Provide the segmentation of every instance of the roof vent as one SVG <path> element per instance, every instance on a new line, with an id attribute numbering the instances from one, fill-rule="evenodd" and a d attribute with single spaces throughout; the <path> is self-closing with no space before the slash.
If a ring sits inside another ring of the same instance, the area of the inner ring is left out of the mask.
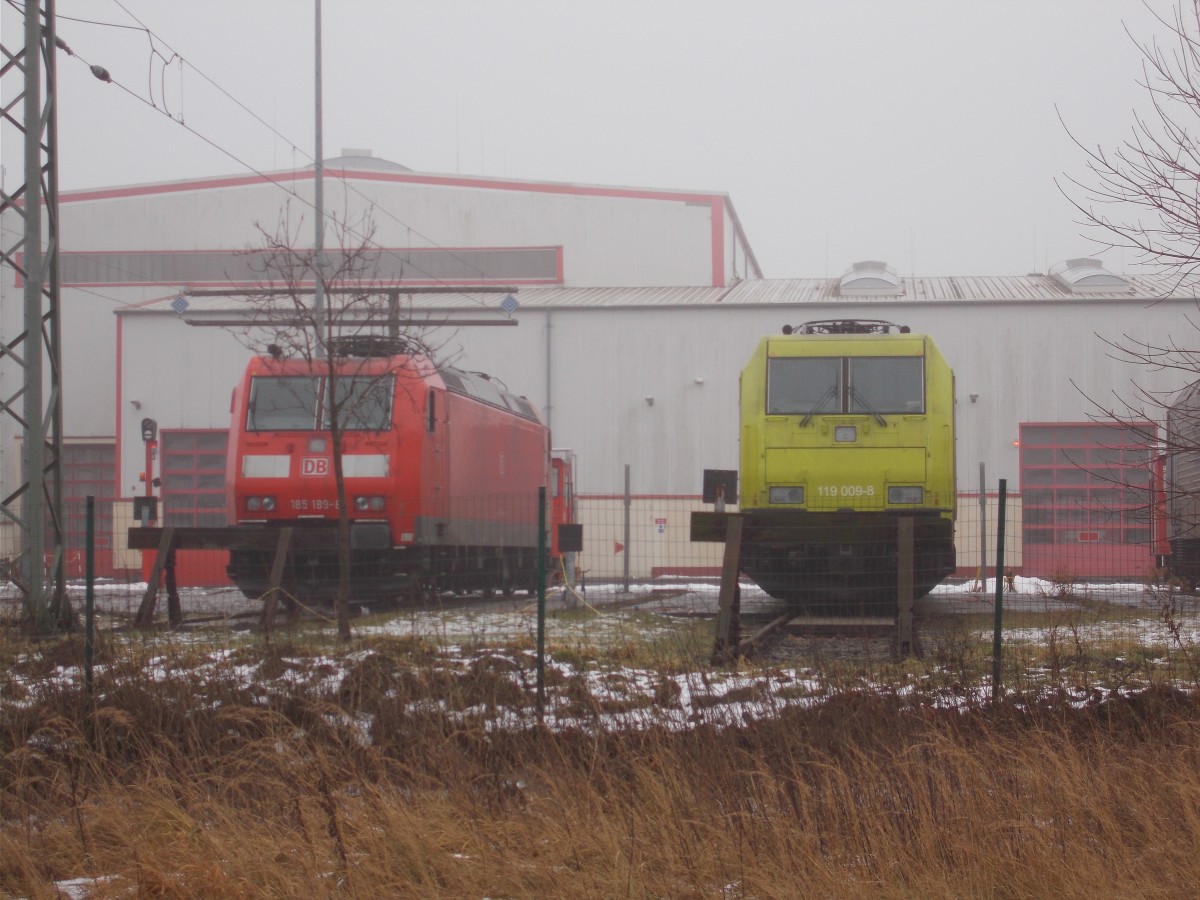
<path id="1" fill-rule="evenodd" d="M 839 280 L 839 293 L 843 296 L 882 296 L 903 294 L 902 282 L 896 272 L 883 261 L 867 260 L 854 263 Z"/>
<path id="2" fill-rule="evenodd" d="M 359 170 L 406 172 L 413 171 L 407 167 L 380 157 L 375 157 L 372 150 L 361 148 L 343 148 L 341 156 L 325 159 L 325 167 Z"/>
<path id="3" fill-rule="evenodd" d="M 1049 267 L 1048 275 L 1071 293 L 1082 294 L 1101 294 L 1127 292 L 1132 288 L 1125 279 L 1106 270 L 1100 260 L 1089 258 L 1072 258 Z"/>

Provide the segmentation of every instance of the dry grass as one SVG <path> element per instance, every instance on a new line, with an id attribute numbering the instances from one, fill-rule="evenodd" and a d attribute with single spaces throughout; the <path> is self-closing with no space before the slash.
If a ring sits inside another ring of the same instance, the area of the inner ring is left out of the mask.
<path id="1" fill-rule="evenodd" d="M 336 682 L 298 646 L 242 647 L 210 666 L 211 648 L 102 643 L 92 701 L 60 668 L 78 660 L 78 642 L 67 640 L 35 648 L 0 647 L 10 677 L 0 682 L 10 702 L 0 723 L 0 895 L 53 898 L 58 880 L 91 877 L 90 896 L 170 896 L 643 897 L 860 897 L 1190 896 L 1200 874 L 1200 704 L 1190 695 L 1161 687 L 1084 706 L 1050 700 L 946 711 L 879 693 L 852 693 L 735 728 L 570 730 L 496 726 L 506 712 L 528 705 L 531 688 L 504 653 L 483 654 L 454 670 L 436 665 L 436 649 L 419 641 L 383 640 L 346 654 Z M 582 710 L 616 702 L 569 678 L 555 687 Z M 630 697 L 628 707 L 677 702 L 666 678 L 648 696 Z"/>

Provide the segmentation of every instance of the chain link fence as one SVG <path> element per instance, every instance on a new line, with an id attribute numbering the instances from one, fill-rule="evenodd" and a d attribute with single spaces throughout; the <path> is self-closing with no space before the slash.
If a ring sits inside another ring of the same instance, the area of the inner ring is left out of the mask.
<path id="1" fill-rule="evenodd" d="M 998 496 L 959 495 L 952 557 L 941 557 L 918 521 L 911 567 L 916 588 L 914 622 L 923 665 L 966 679 L 990 677 L 995 636 L 999 627 L 1002 683 L 1010 691 L 1066 682 L 1078 685 L 1160 682 L 1200 685 L 1200 599 L 1170 575 L 1169 561 L 1152 544 L 1094 541 L 1087 533 L 1051 545 L 1035 541 L 1023 521 L 1021 496 L 1006 497 L 1002 529 Z M 656 656 L 706 662 L 712 649 L 719 607 L 724 543 L 691 539 L 692 514 L 713 510 L 698 498 L 584 494 L 576 503 L 583 549 L 554 557 L 545 574 L 545 644 L 551 653 L 644 651 Z M 766 540 L 742 544 L 737 614 L 743 637 L 786 614 L 798 619 L 792 629 L 810 644 L 819 643 L 826 620 L 866 615 L 878 620 L 894 616 L 904 559 L 890 519 L 879 528 L 822 525 L 794 547 Z M 482 589 L 475 569 L 461 588 L 450 579 L 424 585 L 419 594 L 397 590 L 393 572 L 352 581 L 350 603 L 355 634 L 407 636 L 441 643 L 533 645 L 538 633 L 539 592 L 526 567 L 511 573 L 498 568 Z M 130 628 L 147 601 L 149 576 L 161 579 L 153 620 L 157 626 L 168 622 L 166 573 L 153 573 L 154 552 L 128 549 L 128 529 L 136 523 L 130 501 L 96 502 L 92 595 L 99 628 Z M 263 595 L 247 595 L 229 579 L 230 553 L 219 549 L 179 549 L 175 555 L 174 578 L 183 627 L 261 628 Z M 82 611 L 86 592 L 85 504 L 69 503 L 65 555 L 67 594 L 77 615 Z M 334 619 L 330 596 L 308 596 L 284 581 L 275 629 L 307 628 Z M 21 596 L 16 569 L 0 588 L 0 599 L 10 619 L 20 615 Z M 479 562 L 466 553 L 453 564 L 473 567 Z M 290 551 L 299 558 L 315 551 L 309 544 Z M 811 664 L 814 657 L 783 657 L 779 660 Z M 885 653 L 875 653 L 879 665 L 895 661 Z M 843 628 L 839 640 L 856 639 Z M 498 517 L 495 497 L 488 515 Z"/>

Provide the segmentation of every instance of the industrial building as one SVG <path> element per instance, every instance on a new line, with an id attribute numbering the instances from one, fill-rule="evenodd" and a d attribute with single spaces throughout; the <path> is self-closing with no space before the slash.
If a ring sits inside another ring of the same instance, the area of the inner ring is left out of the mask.
<path id="1" fill-rule="evenodd" d="M 1196 285 L 1113 273 L 1092 259 L 1065 260 L 1047 272 L 1017 276 L 929 277 L 899 274 L 885 261 L 846 261 L 846 274 L 833 278 L 764 278 L 730 197 L 720 193 L 563 184 L 418 173 L 358 150 L 325 163 L 326 248 L 356 251 L 371 263 L 368 289 L 396 292 L 410 321 L 439 323 L 432 344 L 462 368 L 486 372 L 535 404 L 553 430 L 555 446 L 573 450 L 594 572 L 614 566 L 608 525 L 587 529 L 587 505 L 622 497 L 628 471 L 638 540 L 627 552 L 637 575 L 704 569 L 712 563 L 711 547 L 686 548 L 688 514 L 699 506 L 703 470 L 738 468 L 737 391 L 739 372 L 761 336 L 812 319 L 881 318 L 933 336 L 956 372 L 959 491 L 975 493 L 981 465 L 991 492 L 1002 478 L 1016 501 L 1022 538 L 1017 558 L 1029 567 L 1053 568 L 1056 546 L 1105 544 L 1088 575 L 1132 575 L 1151 558 L 1152 523 L 1113 517 L 1110 478 L 1115 465 L 1153 475 L 1153 458 L 1137 434 L 1118 436 L 1096 420 L 1100 410 L 1141 389 L 1167 394 L 1184 386 L 1188 373 L 1131 366 L 1111 345 L 1164 346 L 1185 327 L 1198 302 Z M 245 336 L 254 319 L 244 293 L 278 281 L 264 261 L 271 244 L 313 246 L 313 173 L 310 169 L 79 191 L 60 196 L 64 427 L 68 497 L 90 494 L 114 501 L 110 571 L 135 570 L 119 538 L 133 497 L 143 493 L 148 464 L 160 481 L 164 520 L 176 524 L 223 524 L 225 443 L 230 394 L 250 352 Z M 7 342 L 21 326 L 21 287 L 9 276 L 0 287 L 0 336 Z M 13 484 L 21 464 L 20 436 L 7 418 L 0 427 L 0 481 Z M 158 425 L 159 453 L 147 461 L 140 428 L 147 417 Z M 977 563 L 976 537 L 960 528 L 960 567 Z M 11 555 L 17 536 L 0 521 L 0 556 Z M 20 373 L 0 367 L 6 397 Z"/>

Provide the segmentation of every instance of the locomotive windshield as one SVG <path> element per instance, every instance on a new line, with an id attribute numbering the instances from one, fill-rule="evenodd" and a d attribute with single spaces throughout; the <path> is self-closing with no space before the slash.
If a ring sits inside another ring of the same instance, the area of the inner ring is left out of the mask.
<path id="1" fill-rule="evenodd" d="M 247 431 L 328 430 L 330 426 L 330 400 L 327 379 L 308 376 L 281 376 L 277 377 L 253 377 L 251 385 L 247 423 Z M 385 430 L 390 428 L 392 396 L 394 377 L 364 377 L 342 376 L 336 380 L 334 399 L 339 411 L 338 419 L 342 430 Z"/>
<path id="2" fill-rule="evenodd" d="M 918 414 L 924 412 L 924 357 L 775 357 L 768 360 L 766 414 L 771 415 L 870 414 Z"/>
<path id="3" fill-rule="evenodd" d="M 337 377 L 335 396 L 339 414 L 338 419 L 342 430 L 385 430 L 390 427 L 391 415 L 392 387 L 395 381 L 395 377 Z M 330 428 L 330 404 L 326 401 L 322 416 L 322 429 Z"/>
<path id="4" fill-rule="evenodd" d="M 767 414 L 774 415 L 807 414 L 822 412 L 838 412 L 841 376 L 841 360 L 837 358 L 790 357 L 769 359 Z"/>
<path id="5" fill-rule="evenodd" d="M 847 409 L 852 413 L 885 414 L 920 413 L 924 411 L 923 368 L 923 357 L 871 357 L 849 359 L 849 380 L 850 388 Z"/>
<path id="6" fill-rule="evenodd" d="M 247 426 L 247 431 L 300 430 L 310 430 L 314 427 L 319 391 L 320 379 L 307 376 L 290 376 L 286 377 L 256 377 L 252 379 Z"/>

